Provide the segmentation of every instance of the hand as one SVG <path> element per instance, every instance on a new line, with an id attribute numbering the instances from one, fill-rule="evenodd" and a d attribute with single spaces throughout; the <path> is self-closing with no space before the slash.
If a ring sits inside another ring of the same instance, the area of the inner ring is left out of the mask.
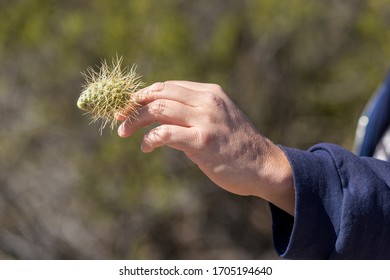
<path id="1" fill-rule="evenodd" d="M 291 168 L 287 159 L 282 151 L 269 140 L 260 135 L 244 115 L 227 96 L 219 85 L 207 84 L 184 81 L 169 81 L 162 83 L 157 83 L 140 91 L 136 95 L 136 99 L 141 105 L 137 121 L 126 119 L 118 129 L 118 134 L 122 137 L 129 137 L 138 129 L 156 122 L 161 124 L 148 132 L 144 137 L 141 148 L 144 152 L 151 152 L 156 148 L 165 145 L 182 151 L 215 183 L 226 190 L 239 195 L 252 195 L 261 197 L 269 201 L 293 215 L 294 209 L 294 189 L 292 181 Z"/>

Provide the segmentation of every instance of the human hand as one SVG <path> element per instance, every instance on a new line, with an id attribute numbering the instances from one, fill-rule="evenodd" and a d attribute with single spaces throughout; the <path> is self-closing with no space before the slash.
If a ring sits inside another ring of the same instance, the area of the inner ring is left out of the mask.
<path id="1" fill-rule="evenodd" d="M 182 151 L 215 183 L 226 190 L 239 195 L 252 195 L 261 197 L 273 203 L 288 212 L 293 214 L 294 204 L 294 189 L 292 183 L 291 168 L 283 152 L 275 145 L 259 133 L 232 101 L 228 97 L 220 86 L 213 84 L 208 84 L 185 81 L 169 81 L 162 83 L 156 83 L 138 92 L 135 98 L 142 106 L 139 111 L 137 120 L 126 119 L 118 129 L 118 134 L 122 137 L 129 137 L 140 128 L 145 127 L 153 123 L 159 123 L 160 125 L 146 133 L 141 144 L 141 150 L 148 153 L 161 146 L 168 146 Z"/>

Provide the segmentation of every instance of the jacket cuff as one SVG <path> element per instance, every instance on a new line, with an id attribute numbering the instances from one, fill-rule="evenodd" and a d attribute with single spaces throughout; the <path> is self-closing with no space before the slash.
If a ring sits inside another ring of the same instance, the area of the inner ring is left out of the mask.
<path id="1" fill-rule="evenodd" d="M 313 147 L 310 151 L 305 151 L 279 146 L 283 150 L 287 157 L 292 168 L 295 191 L 295 215 L 293 217 L 282 210 L 271 204 L 273 237 L 275 250 L 281 257 L 289 259 L 323 259 L 328 257 L 331 253 L 337 238 L 336 231 L 339 225 L 335 225 L 333 221 L 339 221 L 336 217 L 340 215 L 341 207 L 336 207 L 328 208 L 327 205 L 332 205 L 331 201 L 342 201 L 342 187 L 338 171 L 331 155 L 324 149 Z"/>

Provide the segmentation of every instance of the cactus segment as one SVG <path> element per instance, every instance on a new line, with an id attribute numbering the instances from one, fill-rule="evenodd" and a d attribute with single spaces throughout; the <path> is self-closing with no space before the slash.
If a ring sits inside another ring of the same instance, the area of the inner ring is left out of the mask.
<path id="1" fill-rule="evenodd" d="M 101 121 L 100 132 L 104 129 L 109 122 L 112 129 L 117 125 L 116 115 L 120 115 L 127 118 L 136 118 L 137 110 L 140 106 L 134 99 L 133 94 L 137 91 L 144 85 L 141 79 L 141 76 L 137 74 L 135 64 L 129 69 L 128 67 L 122 68 L 123 57 L 113 59 L 112 66 L 108 65 L 104 59 L 97 72 L 90 66 L 86 72 L 82 73 L 85 79 L 85 83 L 82 87 L 82 91 L 77 103 L 78 108 L 90 115 L 92 122 Z"/>

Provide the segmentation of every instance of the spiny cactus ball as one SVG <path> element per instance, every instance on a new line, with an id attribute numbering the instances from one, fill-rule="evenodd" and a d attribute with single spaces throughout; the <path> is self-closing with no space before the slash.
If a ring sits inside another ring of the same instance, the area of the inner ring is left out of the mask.
<path id="1" fill-rule="evenodd" d="M 141 78 L 136 72 L 136 66 L 130 68 L 126 67 L 122 69 L 122 57 L 114 59 L 110 67 L 104 59 L 97 72 L 90 66 L 83 75 L 86 81 L 83 87 L 82 92 L 77 102 L 77 106 L 91 116 L 92 122 L 102 121 L 99 131 L 102 131 L 109 122 L 112 129 L 116 126 L 117 122 L 116 116 L 118 115 L 129 118 L 135 118 L 139 106 L 132 96 L 133 93 L 140 89 L 143 85 Z"/>

